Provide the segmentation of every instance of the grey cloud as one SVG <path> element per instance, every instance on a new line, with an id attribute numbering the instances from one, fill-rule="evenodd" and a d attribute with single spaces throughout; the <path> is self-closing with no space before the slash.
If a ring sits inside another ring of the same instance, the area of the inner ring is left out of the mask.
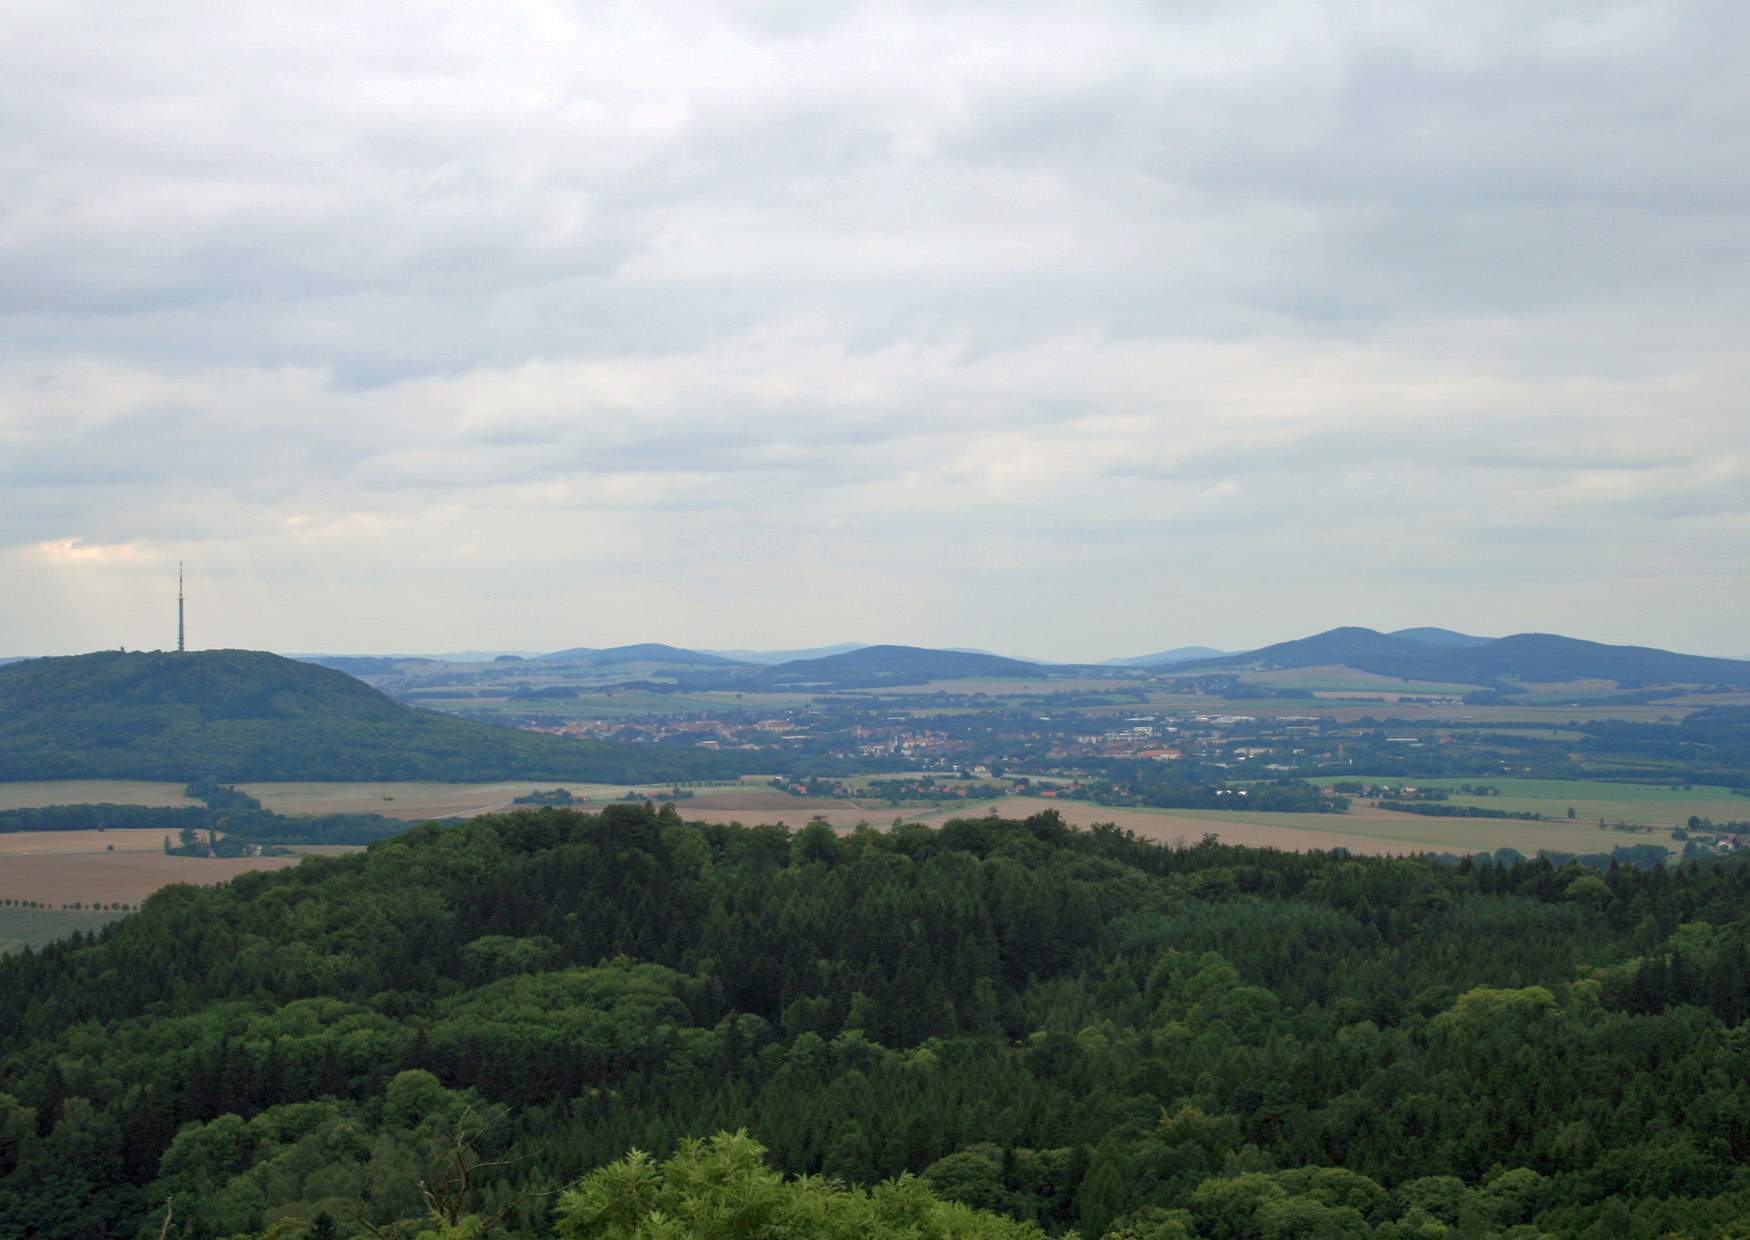
<path id="1" fill-rule="evenodd" d="M 1246 641 L 1266 565 L 1318 621 L 1405 579 L 1452 607 L 1466 584 L 1506 628 L 1586 628 L 1613 573 L 1665 571 L 1661 610 L 1615 609 L 1643 638 L 1727 632 L 1718 599 L 1750 604 L 1742 579 L 1712 591 L 1750 530 L 1742 355 L 1750 242 L 1750 15 L 1723 2 L 1423 6 L 919 4 L 552 5 L 514 2 L 407 13 L 316 4 L 270 13 L 185 3 L 127 11 L 59 6 L 18 13 L 0 43 L 0 429 L 0 550 L 8 569 L 98 613 L 182 548 L 258 599 L 249 639 L 308 649 L 299 627 L 329 623 L 273 582 L 378 581 L 409 601 L 432 646 L 474 646 L 475 603 L 455 600 L 444 557 L 467 561 L 484 591 L 515 592 L 538 562 L 563 581 L 660 563 L 639 604 L 676 610 L 708 581 L 719 630 L 670 636 L 714 645 L 800 643 L 868 632 L 866 598 L 905 598 L 905 636 L 1050 651 L 1067 627 L 1118 650 L 1171 644 L 1150 618 L 1183 578 L 1214 580 L 1206 623 L 1183 640 Z M 0 647 L 57 641 L 65 623 L 6 617 Z M 1049 596 L 992 617 L 1021 562 Z M 1071 600 L 1108 598 L 1118 580 L 1136 603 L 1091 616 Z M 404 632 L 356 637 L 354 648 L 419 644 Z M 788 610 L 819 630 L 759 631 Z M 64 540 L 125 550 L 69 557 Z"/>

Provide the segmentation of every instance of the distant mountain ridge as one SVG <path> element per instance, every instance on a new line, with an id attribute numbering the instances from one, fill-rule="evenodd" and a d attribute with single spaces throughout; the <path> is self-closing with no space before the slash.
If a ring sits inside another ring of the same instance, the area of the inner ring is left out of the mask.
<path id="1" fill-rule="evenodd" d="M 735 773 L 730 757 L 701 751 L 582 741 L 477 723 L 400 704 L 347 673 L 258 651 L 222 650 L 185 653 L 100 653 L 23 661 L 0 667 L 0 780 L 118 778 L 188 781 L 211 775 L 223 780 L 451 780 L 552 779 L 618 782 L 715 777 Z"/>
<path id="2" fill-rule="evenodd" d="M 1147 667 L 1220 657 L 1229 652 L 1206 646 L 1184 646 L 1145 655 L 1108 659 L 1103 666 L 1122 667 Z"/>
<path id="3" fill-rule="evenodd" d="M 1308 637 L 1181 666 L 1214 669 L 1285 669 L 1342 664 L 1363 671 L 1409 679 L 1490 685 L 1509 678 L 1530 682 L 1550 683 L 1595 679 L 1627 684 L 1750 684 L 1750 662 L 1682 654 L 1645 647 L 1610 645 L 1549 634 L 1526 633 L 1495 639 L 1470 639 L 1468 643 L 1418 638 L 1347 625 Z"/>
<path id="4" fill-rule="evenodd" d="M 1494 639 L 1470 635 L 1443 628 L 1426 626 L 1396 630 L 1386 635 L 1439 646 L 1467 648 L 1486 644 Z"/>
<path id="5" fill-rule="evenodd" d="M 665 663 L 686 666 L 739 666 L 741 661 L 717 654 L 681 648 L 661 643 L 640 643 L 602 649 L 577 647 L 536 656 L 535 661 L 576 664 L 602 667 L 644 662 Z"/>
<path id="6" fill-rule="evenodd" d="M 865 648 L 868 643 L 850 642 L 807 648 L 783 650 L 729 649 L 712 649 L 698 652 L 737 662 L 768 666 L 808 659 L 813 659 L 848 653 Z"/>

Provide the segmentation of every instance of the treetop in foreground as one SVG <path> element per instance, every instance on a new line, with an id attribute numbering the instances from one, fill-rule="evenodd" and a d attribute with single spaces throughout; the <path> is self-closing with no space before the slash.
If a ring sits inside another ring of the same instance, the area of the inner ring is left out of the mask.
<path id="1" fill-rule="evenodd" d="M 417 828 L 349 857 L 319 857 L 212 889 L 171 886 L 104 931 L 0 960 L 0 1235 L 155 1236 L 169 1201 L 176 1233 L 194 1238 L 449 1235 L 757 1235 L 761 1226 L 878 1226 L 871 1233 L 1227 1239 L 1308 1236 L 1719 1236 L 1750 1215 L 1750 866 L 1723 861 L 1590 872 L 1541 860 L 1465 864 L 1145 842 L 1113 829 L 1072 831 L 1053 814 L 852 832 L 688 824 L 674 808 L 624 805 L 595 814 L 555 808 Z"/>

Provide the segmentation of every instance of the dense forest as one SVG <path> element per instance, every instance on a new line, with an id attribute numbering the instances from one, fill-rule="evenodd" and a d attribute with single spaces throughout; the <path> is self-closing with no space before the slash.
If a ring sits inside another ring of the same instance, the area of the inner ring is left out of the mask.
<path id="1" fill-rule="evenodd" d="M 730 756 L 689 749 L 577 740 L 481 724 L 399 704 L 346 673 L 261 652 L 224 650 L 193 653 L 100 652 L 72 657 L 27 660 L 0 667 L 0 781 L 91 778 L 185 780 L 212 775 L 224 780 L 424 780 L 485 781 L 526 778 L 619 783 L 724 777 L 739 772 Z"/>
<path id="2" fill-rule="evenodd" d="M 1749 867 L 1721 862 L 1595 872 L 1536 862 L 1464 864 L 1145 843 L 1116 830 L 1070 831 L 1054 814 L 850 833 L 686 824 L 674 807 L 627 806 L 592 814 L 552 808 L 417 829 L 347 858 L 319 858 L 210 889 L 173 885 L 106 930 L 0 961 L 0 1235 L 72 1237 L 159 1235 L 195 1236 L 1064 1235 L 1130 1237 L 1725 1235 L 1750 1213 Z"/>

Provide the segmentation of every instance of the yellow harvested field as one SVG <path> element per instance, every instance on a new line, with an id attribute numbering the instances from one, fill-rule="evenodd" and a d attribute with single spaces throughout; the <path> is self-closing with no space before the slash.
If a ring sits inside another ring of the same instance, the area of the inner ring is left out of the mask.
<path id="1" fill-rule="evenodd" d="M 112 850 L 116 852 L 156 852 L 162 855 L 162 846 L 166 833 L 160 830 L 138 829 L 115 829 L 0 833 L 0 857 L 101 853 Z"/>
<path id="2" fill-rule="evenodd" d="M 184 784 L 152 781 L 107 780 L 63 780 L 59 781 L 28 781 L 0 783 L 0 810 L 60 805 L 109 803 L 161 807 L 177 807 L 201 804 L 183 795 Z"/>
<path id="3" fill-rule="evenodd" d="M 849 800 L 795 797 L 771 790 L 751 790 L 746 792 L 706 795 L 702 793 L 677 805 L 677 809 L 686 820 L 722 824 L 737 822 L 746 825 L 780 824 L 794 828 L 802 827 L 819 817 L 835 828 L 848 829 L 865 822 L 877 825 L 887 825 L 902 812 L 890 809 L 869 810 Z"/>
<path id="4" fill-rule="evenodd" d="M 1206 833 L 1214 833 L 1222 843 L 1297 851 L 1343 847 L 1360 854 L 1401 855 L 1417 852 L 1475 853 L 1510 847 L 1531 856 L 1541 849 L 1580 853 L 1609 852 L 1614 846 L 1648 843 L 1670 845 L 1669 833 L 1637 834 L 1601 833 L 1583 824 L 1505 820 L 1436 818 L 1364 808 L 1343 815 L 1250 813 L 1213 810 L 1165 810 L 1106 807 L 1079 801 L 1015 797 L 991 803 L 1001 817 L 1023 817 L 1055 808 L 1069 824 L 1080 827 L 1110 822 L 1151 840 L 1194 844 Z M 936 824 L 958 816 L 973 816 L 987 812 L 981 807 L 970 815 L 953 810 L 922 816 L 917 820 Z"/>
<path id="5" fill-rule="evenodd" d="M 70 854 L 11 856 L 0 858 L 0 898 L 40 901 L 55 906 L 72 902 L 137 904 L 153 892 L 171 883 L 216 884 L 252 870 L 277 869 L 298 863 L 298 857 L 219 859 L 174 858 L 159 852 L 96 852 Z"/>
<path id="6" fill-rule="evenodd" d="M 670 785 L 614 785 L 545 781 L 521 781 L 480 784 L 425 782 L 337 783 L 293 782 L 240 784 L 236 787 L 261 801 L 265 809 L 290 816 L 338 813 L 370 813 L 411 821 L 473 815 L 516 808 L 514 798 L 536 791 L 564 787 L 576 797 L 600 805 L 633 790 L 645 795 L 666 789 Z"/>

